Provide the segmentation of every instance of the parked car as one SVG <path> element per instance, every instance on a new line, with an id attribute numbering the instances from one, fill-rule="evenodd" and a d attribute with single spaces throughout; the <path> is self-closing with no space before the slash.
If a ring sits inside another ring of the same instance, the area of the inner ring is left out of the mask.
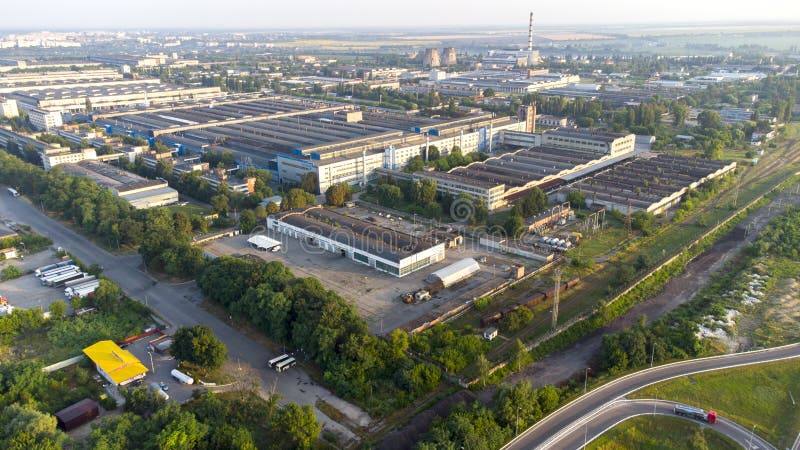
<path id="1" fill-rule="evenodd" d="M 168 391 L 169 389 L 168 385 L 164 382 L 162 382 L 161 381 L 160 386 L 163 391 Z"/>

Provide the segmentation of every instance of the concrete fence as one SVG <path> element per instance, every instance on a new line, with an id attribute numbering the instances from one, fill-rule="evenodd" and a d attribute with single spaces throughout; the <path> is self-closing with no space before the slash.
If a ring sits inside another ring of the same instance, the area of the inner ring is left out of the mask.
<path id="1" fill-rule="evenodd" d="M 78 363 L 83 360 L 85 356 L 82 354 L 79 355 L 42 368 L 44 372 L 50 373 L 61 369 Z"/>

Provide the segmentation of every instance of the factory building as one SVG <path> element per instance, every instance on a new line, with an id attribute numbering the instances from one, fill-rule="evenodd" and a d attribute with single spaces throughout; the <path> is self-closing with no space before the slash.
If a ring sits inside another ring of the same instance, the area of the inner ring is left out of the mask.
<path id="1" fill-rule="evenodd" d="M 20 89 L 8 94 L 8 98 L 16 100 L 22 109 L 27 111 L 38 109 L 50 112 L 83 113 L 98 110 L 108 110 L 138 106 L 145 106 L 182 101 L 215 98 L 222 95 L 220 87 L 195 87 L 175 85 L 161 82 L 157 79 L 140 79 L 136 80 L 123 80 L 94 83 L 83 83 L 66 85 L 58 87 L 39 86 Z"/>
<path id="2" fill-rule="evenodd" d="M 339 254 L 358 263 L 369 266 L 397 277 L 401 277 L 445 259 L 445 242 L 437 243 L 337 213 L 319 206 L 300 210 L 287 211 L 267 218 L 267 227 L 274 232 L 287 235 L 300 240 L 304 246 L 321 249 L 332 253 Z"/>
<path id="3" fill-rule="evenodd" d="M 441 79 L 422 81 L 416 85 L 403 85 L 402 90 L 406 92 L 428 93 L 433 90 L 443 95 L 460 96 L 481 96 L 485 90 L 491 89 L 500 94 L 510 94 L 523 95 L 550 89 L 565 87 L 580 80 L 578 75 L 551 73 L 543 73 L 529 74 L 527 70 L 479 70 Z"/>
<path id="4" fill-rule="evenodd" d="M 633 152 L 635 145 L 635 134 L 624 134 L 593 130 L 560 128 L 555 130 L 549 130 L 542 133 L 542 146 L 547 146 L 560 148 L 564 148 L 594 153 L 614 155 L 624 153 Z"/>
<path id="5" fill-rule="evenodd" d="M 541 140 L 541 146 L 534 146 L 451 170 L 447 172 L 429 171 L 416 172 L 409 177 L 417 180 L 431 179 L 437 182 L 437 190 L 453 195 L 466 194 L 482 200 L 490 211 L 507 206 L 511 202 L 524 195 L 532 188 L 551 189 L 568 181 L 618 163 L 633 156 L 635 135 L 603 132 L 588 130 L 557 129 L 546 131 L 540 134 L 509 132 L 503 133 L 503 144 L 510 145 L 505 135 L 520 135 L 533 137 L 532 141 Z"/>
<path id="6" fill-rule="evenodd" d="M 425 156 L 430 145 L 436 145 L 442 155 L 447 155 L 455 145 L 465 154 L 476 151 L 490 151 L 499 144 L 503 131 L 525 131 L 525 125 L 514 118 L 493 118 L 491 114 L 474 114 L 459 118 L 431 118 L 377 108 L 356 111 L 352 105 L 276 96 L 214 102 L 200 106 L 154 109 L 142 112 L 100 114 L 95 122 L 105 127 L 108 133 L 131 134 L 145 138 L 156 137 L 181 151 L 206 152 L 213 150 L 233 152 L 240 165 L 268 168 L 279 182 L 298 183 L 306 173 L 316 173 L 320 192 L 337 183 L 359 184 L 374 179 L 377 168 L 398 169 L 404 167 L 414 156 Z"/>
<path id="7" fill-rule="evenodd" d="M 76 175 L 88 177 L 103 186 L 109 189 L 117 196 L 127 201 L 136 209 L 145 209 L 173 204 L 178 202 L 178 192 L 168 186 L 167 182 L 163 179 L 149 180 L 129 172 L 118 169 L 103 163 L 92 161 L 84 161 L 74 164 L 63 164 L 65 171 Z"/>
<path id="8" fill-rule="evenodd" d="M 0 97 L 0 117 L 10 118 L 19 117 L 19 112 L 17 104 L 15 100 Z"/>
<path id="9" fill-rule="evenodd" d="M 32 125 L 38 130 L 43 130 L 48 131 L 59 127 L 63 125 L 63 121 L 62 114 L 57 111 L 49 111 L 37 108 L 32 108 L 28 110 L 28 118 Z"/>

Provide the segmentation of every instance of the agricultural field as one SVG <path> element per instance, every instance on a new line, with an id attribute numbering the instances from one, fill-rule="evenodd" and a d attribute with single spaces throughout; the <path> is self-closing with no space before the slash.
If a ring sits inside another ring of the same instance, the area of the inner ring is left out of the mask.
<path id="1" fill-rule="evenodd" d="M 638 449 L 669 450 L 683 448 L 726 450 L 732 450 L 740 448 L 734 441 L 710 428 L 678 418 L 666 416 L 639 416 L 624 422 L 611 429 L 587 445 L 586 449 L 595 450 L 617 450 Z"/>
<path id="2" fill-rule="evenodd" d="M 789 448 L 793 443 L 800 428 L 800 407 L 797 403 L 800 399 L 800 360 L 788 360 L 778 362 L 728 369 L 683 377 L 654 385 L 634 393 L 629 397 L 638 398 L 662 398 L 704 408 L 713 408 L 719 415 L 729 418 L 746 428 L 751 429 L 755 426 L 755 433 L 761 436 L 778 448 Z"/>

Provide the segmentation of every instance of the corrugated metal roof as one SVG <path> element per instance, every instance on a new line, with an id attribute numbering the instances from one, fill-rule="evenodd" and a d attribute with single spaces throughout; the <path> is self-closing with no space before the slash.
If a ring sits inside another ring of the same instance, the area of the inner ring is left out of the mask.
<path id="1" fill-rule="evenodd" d="M 119 384 L 146 373 L 149 370 L 130 352 L 121 348 L 109 339 L 104 341 L 100 341 L 84 349 L 83 353 L 87 355 L 104 373 L 108 375 L 115 384 Z"/>
<path id="2" fill-rule="evenodd" d="M 465 258 L 448 266 L 436 271 L 431 274 L 431 278 L 437 278 L 442 281 L 443 285 L 447 287 L 480 271 L 480 267 L 477 261 L 472 258 Z"/>

